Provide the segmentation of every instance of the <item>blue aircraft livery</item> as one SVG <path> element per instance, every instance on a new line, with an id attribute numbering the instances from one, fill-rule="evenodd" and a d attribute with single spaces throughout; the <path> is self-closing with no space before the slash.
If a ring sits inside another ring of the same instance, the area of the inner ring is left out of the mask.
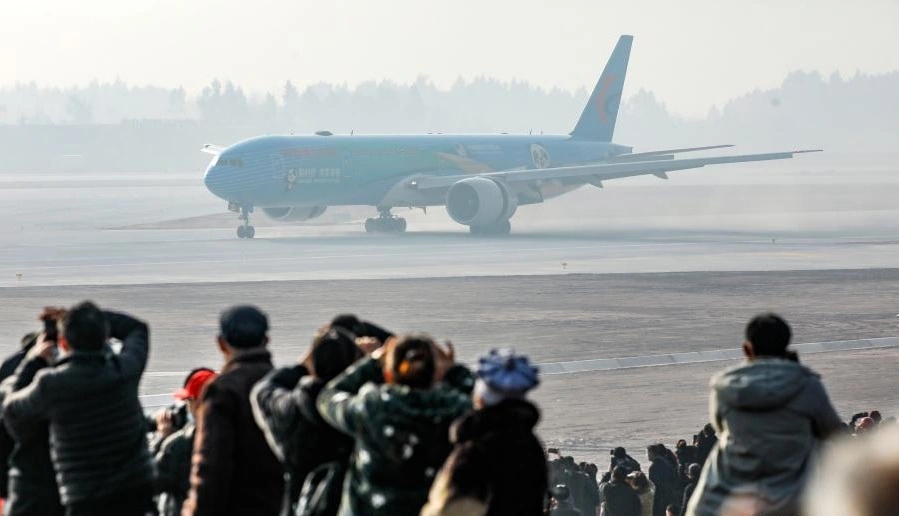
<path id="1" fill-rule="evenodd" d="M 240 214 L 239 238 L 254 238 L 255 232 L 249 217 L 257 207 L 270 218 L 285 221 L 303 221 L 319 216 L 330 206 L 376 206 L 380 216 L 366 220 L 365 229 L 370 232 L 405 232 L 405 220 L 390 214 L 393 207 L 445 206 L 450 217 L 457 223 L 468 226 L 474 235 L 508 235 L 517 206 L 538 203 L 588 184 L 599 187 L 607 180 L 650 174 L 666 179 L 668 172 L 702 167 L 707 165 L 791 158 L 802 151 L 676 159 L 678 153 L 732 147 L 721 145 L 631 153 L 631 147 L 612 143 L 633 37 L 621 36 L 572 133 L 565 135 L 335 135 L 323 130 L 310 136 L 263 136 L 245 140 L 225 148 L 207 144 L 202 151 L 215 155 L 205 173 L 205 183 L 210 192 L 228 202 L 229 209 Z"/>

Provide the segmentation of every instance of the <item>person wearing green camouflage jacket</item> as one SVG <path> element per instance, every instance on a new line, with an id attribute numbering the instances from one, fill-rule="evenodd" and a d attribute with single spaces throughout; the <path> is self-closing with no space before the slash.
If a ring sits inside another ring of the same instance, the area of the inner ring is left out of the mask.
<path id="1" fill-rule="evenodd" d="M 422 335 L 406 335 L 390 342 L 371 356 L 362 359 L 328 384 L 319 395 L 317 402 L 318 409 L 327 423 L 354 438 L 355 445 L 343 490 L 340 515 L 417 515 L 426 501 L 431 484 L 452 448 L 447 434 L 451 423 L 471 410 L 470 394 L 474 385 L 473 375 L 465 366 L 454 364 L 452 345 L 445 351 L 429 337 Z"/>

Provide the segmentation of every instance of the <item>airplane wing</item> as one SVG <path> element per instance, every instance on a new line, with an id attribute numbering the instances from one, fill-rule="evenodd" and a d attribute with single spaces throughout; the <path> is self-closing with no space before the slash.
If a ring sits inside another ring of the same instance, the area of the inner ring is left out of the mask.
<path id="1" fill-rule="evenodd" d="M 201 152 L 214 155 L 218 155 L 225 149 L 222 147 L 217 145 L 211 144 L 206 144 L 202 147 Z"/>
<path id="2" fill-rule="evenodd" d="M 708 165 L 786 159 L 790 159 L 796 154 L 821 151 L 817 149 L 770 153 L 683 159 L 671 159 L 669 155 L 651 156 L 648 161 L 626 162 L 602 162 L 594 164 L 540 169 L 514 170 L 447 176 L 420 176 L 409 180 L 407 186 L 422 190 L 448 187 L 460 180 L 473 177 L 482 177 L 493 178 L 510 184 L 572 178 L 582 178 L 594 181 L 602 181 L 644 175 L 654 175 L 661 178 L 667 178 L 667 172 L 698 168 Z"/>

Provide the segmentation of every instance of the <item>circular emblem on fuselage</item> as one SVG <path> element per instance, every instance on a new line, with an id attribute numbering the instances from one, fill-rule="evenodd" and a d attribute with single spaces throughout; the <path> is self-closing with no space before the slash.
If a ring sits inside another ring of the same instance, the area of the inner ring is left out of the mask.
<path id="1" fill-rule="evenodd" d="M 298 179 L 298 172 L 294 169 L 289 169 L 286 173 L 285 177 L 286 183 L 286 190 L 292 190 L 296 183 Z"/>
<path id="2" fill-rule="evenodd" d="M 540 169 L 548 168 L 550 165 L 550 156 L 547 150 L 541 144 L 530 144 L 530 152 L 533 164 L 535 168 Z"/>

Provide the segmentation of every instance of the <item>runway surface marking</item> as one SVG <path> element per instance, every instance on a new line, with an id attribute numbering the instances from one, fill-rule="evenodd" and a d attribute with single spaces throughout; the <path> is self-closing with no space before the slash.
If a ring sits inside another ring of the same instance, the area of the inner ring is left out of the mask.
<path id="1" fill-rule="evenodd" d="M 705 351 L 600 359 L 591 359 L 537 364 L 542 375 L 554 375 L 651 367 L 671 366 L 688 364 L 723 361 L 740 360 L 745 357 L 740 349 L 727 349 Z M 878 349 L 899 347 L 899 337 L 876 338 L 797 344 L 792 346 L 793 350 L 802 355 L 842 351 Z M 145 409 L 156 408 L 169 405 L 173 402 L 171 393 L 141 395 L 140 399 Z M 174 377 L 183 378 L 186 372 L 178 371 L 145 372 L 144 377 Z"/>

